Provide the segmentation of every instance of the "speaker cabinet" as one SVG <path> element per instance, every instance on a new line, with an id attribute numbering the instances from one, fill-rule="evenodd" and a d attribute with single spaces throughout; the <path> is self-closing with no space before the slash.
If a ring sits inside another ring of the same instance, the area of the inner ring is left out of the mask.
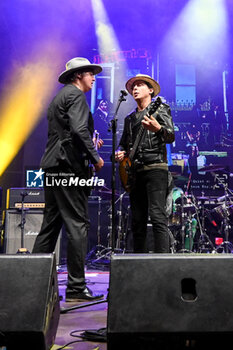
<path id="1" fill-rule="evenodd" d="M 107 327 L 108 349 L 154 349 L 155 345 L 174 349 L 168 344 L 177 342 L 177 349 L 182 349 L 188 341 L 197 346 L 206 342 L 209 347 L 211 341 L 215 346 L 218 342 L 226 345 L 233 340 L 233 254 L 212 255 L 208 254 L 187 255 L 151 254 L 130 254 L 128 255 L 113 255 L 111 261 L 108 315 Z"/>
<path id="2" fill-rule="evenodd" d="M 14 255 L 0 255 L 0 274 L 1 278 L 0 289 L 0 346 L 7 346 L 7 350 L 23 349 L 44 350 L 50 349 L 54 342 L 59 321 L 60 310 L 55 258 L 54 254 L 33 254 L 25 255 L 18 254 Z"/>
<path id="3" fill-rule="evenodd" d="M 5 237 L 4 241 L 5 251 L 8 254 L 15 254 L 21 246 L 21 211 L 13 209 L 11 210 L 6 210 L 5 221 Z M 35 209 L 37 210 L 28 209 L 30 210 L 25 211 L 24 239 L 24 248 L 27 248 L 30 253 L 34 245 L 35 240 L 40 230 L 43 219 L 43 210 Z M 61 234 L 60 234 L 57 242 L 55 251 L 56 255 L 56 261 L 59 265 L 60 255 L 60 246 Z"/>

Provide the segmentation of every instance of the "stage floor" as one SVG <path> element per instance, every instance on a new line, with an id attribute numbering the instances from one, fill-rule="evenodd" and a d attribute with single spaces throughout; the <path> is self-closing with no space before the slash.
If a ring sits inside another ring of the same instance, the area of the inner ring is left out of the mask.
<path id="1" fill-rule="evenodd" d="M 99 330 L 107 327 L 107 302 L 104 302 L 86 307 L 77 309 L 75 307 L 77 306 L 90 304 L 90 302 L 70 303 L 65 303 L 65 293 L 67 278 L 67 271 L 66 266 L 62 266 L 57 269 L 58 276 L 59 295 L 64 298 L 60 302 L 60 307 L 62 311 L 59 322 L 55 342 L 51 350 L 56 350 L 67 344 L 67 346 L 63 349 L 82 350 L 103 350 L 107 349 L 107 342 L 90 341 L 84 340 L 80 338 L 75 337 L 84 331 L 89 330 Z M 109 271 L 94 270 L 86 269 L 86 275 L 87 285 L 92 291 L 105 294 L 104 300 L 107 296 L 109 283 Z M 72 307 L 75 308 L 64 313 L 63 312 Z M 69 344 L 67 343 L 78 341 L 76 343 Z"/>

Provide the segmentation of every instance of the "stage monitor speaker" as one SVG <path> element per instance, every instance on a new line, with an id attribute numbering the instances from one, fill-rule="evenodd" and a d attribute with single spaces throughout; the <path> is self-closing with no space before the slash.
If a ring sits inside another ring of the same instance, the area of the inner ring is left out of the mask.
<path id="1" fill-rule="evenodd" d="M 59 321 L 60 309 L 55 258 L 53 254 L 32 254 L 26 255 L 17 254 L 15 255 L 0 255 L 0 274 L 1 278 L 0 289 L 0 346 L 4 346 L 9 350 L 22 349 L 29 350 L 45 350 L 50 349 L 54 342 Z"/>
<path id="2" fill-rule="evenodd" d="M 157 254 L 129 254 L 127 255 L 112 255 L 111 263 L 107 328 L 108 350 L 123 349 L 142 349 L 173 348 L 176 342 L 178 349 L 182 349 L 188 341 L 197 347 L 205 343 L 207 347 L 219 343 L 226 345 L 233 342 L 233 254 L 220 254 L 216 255 L 206 254 L 187 255 Z"/>
<path id="3" fill-rule="evenodd" d="M 21 210 L 11 209 L 13 210 L 6 210 L 5 221 L 5 235 L 4 239 L 5 253 L 10 254 L 15 254 L 21 246 Z M 24 247 L 30 252 L 32 251 L 36 237 L 40 230 L 43 218 L 43 210 L 35 209 L 30 209 L 25 212 L 24 240 Z M 60 257 L 60 249 L 61 233 L 60 233 L 56 246 L 55 252 L 56 256 L 56 261 L 59 265 Z"/>

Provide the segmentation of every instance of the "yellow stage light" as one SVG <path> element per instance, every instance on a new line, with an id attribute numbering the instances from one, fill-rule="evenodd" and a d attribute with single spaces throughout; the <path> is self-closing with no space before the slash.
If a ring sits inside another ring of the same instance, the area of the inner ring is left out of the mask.
<path id="1" fill-rule="evenodd" d="M 40 57 L 38 56 L 33 60 L 21 66 L 17 65 L 12 70 L 6 85 L 5 92 L 1 97 L 0 118 L 0 152 L 1 156 L 0 169 L 0 176 L 1 176 L 20 149 L 38 122 L 51 96 L 57 77 L 57 67 L 59 67 L 59 55 L 56 55 L 57 50 L 51 46 L 47 47 L 40 51 Z"/>

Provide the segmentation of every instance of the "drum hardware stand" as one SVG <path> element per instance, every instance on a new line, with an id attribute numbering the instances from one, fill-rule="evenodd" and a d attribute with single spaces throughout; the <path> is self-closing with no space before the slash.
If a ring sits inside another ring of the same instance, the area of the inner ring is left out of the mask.
<path id="1" fill-rule="evenodd" d="M 30 252 L 24 246 L 24 227 L 26 222 L 25 215 L 27 210 L 29 210 L 29 208 L 25 208 L 24 205 L 24 201 L 25 197 L 29 194 L 26 192 L 21 192 L 20 194 L 22 198 L 21 203 L 21 208 L 18 210 L 21 210 L 21 221 L 19 225 L 21 229 L 21 247 L 18 249 L 17 254 L 30 254 Z"/>
<path id="2" fill-rule="evenodd" d="M 101 255 L 101 251 L 104 249 L 107 249 L 102 245 L 101 244 L 101 240 L 100 227 L 101 229 L 100 220 L 100 216 L 102 211 L 101 210 L 101 200 L 102 200 L 100 196 L 98 196 L 98 203 L 97 220 L 97 245 L 92 248 L 90 252 L 87 255 L 86 261 L 87 263 L 91 260 L 95 260 Z"/>
<path id="3" fill-rule="evenodd" d="M 123 232 L 122 228 L 123 224 L 122 215 L 122 208 L 123 198 L 126 193 L 126 191 L 123 193 L 122 193 L 115 203 L 117 203 L 119 200 L 119 210 L 117 211 L 118 217 L 118 232 L 116 244 L 116 249 L 117 249 L 122 252 L 126 251 L 125 250 L 125 235 Z M 121 248 L 121 241 L 123 244 L 123 251 Z"/>
<path id="4" fill-rule="evenodd" d="M 206 232 L 204 218 L 205 220 L 205 214 L 204 201 L 202 201 L 201 209 L 202 221 L 201 223 L 200 218 L 198 212 L 198 208 L 196 204 L 194 195 L 192 194 L 193 203 L 194 205 L 197 217 L 197 220 L 200 231 L 200 237 L 198 243 L 198 252 L 202 253 L 206 253 L 208 249 L 205 245 L 209 245 L 214 253 L 216 250 L 214 246 Z"/>
<path id="5" fill-rule="evenodd" d="M 111 245 L 112 229 L 112 206 L 111 204 L 108 210 L 109 214 L 108 215 L 110 219 L 110 225 L 108 226 L 109 232 L 107 238 L 108 243 L 107 247 L 105 247 L 100 244 L 100 238 L 99 229 L 97 232 L 98 241 L 96 257 L 93 259 L 93 263 L 100 263 L 102 259 L 103 260 L 105 261 L 102 263 L 109 263 L 112 253 L 113 253 L 113 249 Z M 114 252 L 121 253 L 122 251 L 120 248 L 120 240 L 122 236 L 121 231 L 121 229 L 119 234 L 118 232 L 118 237 L 116 243 L 116 247 L 114 250 Z M 114 204 L 116 204 L 120 199 L 120 204 L 122 207 L 122 199 L 125 193 L 123 193 L 117 200 Z M 120 208 L 119 223 L 119 227 L 121 224 L 121 218 L 122 208 Z M 101 213 L 101 210 L 99 210 L 98 213 Z M 98 248 L 102 248 L 103 249 L 98 249 Z M 99 224 L 98 229 L 100 226 Z"/>
<path id="6" fill-rule="evenodd" d="M 101 259 L 106 258 L 107 253 L 109 250 L 110 249 L 106 247 L 101 244 L 101 225 L 100 220 L 102 211 L 101 210 L 101 204 L 102 198 L 99 196 L 97 196 L 98 200 L 98 209 L 97 216 L 98 214 L 97 225 L 97 245 L 94 246 L 87 255 L 86 260 L 86 262 L 87 266 L 91 266 L 95 264 L 97 262 L 104 264 L 107 262 L 105 261 L 101 261 Z"/>
<path id="7" fill-rule="evenodd" d="M 101 229 L 100 221 L 100 217 L 102 212 L 101 209 L 101 200 L 102 200 L 100 196 L 98 198 L 98 212 L 97 229 L 97 247 L 96 245 L 97 251 L 97 256 L 99 255 L 102 249 L 106 249 L 105 248 L 102 244 L 101 246 L 101 240 L 100 227 Z"/>
<path id="8" fill-rule="evenodd" d="M 222 185 L 224 189 L 224 209 L 223 211 L 224 215 L 223 219 L 224 231 L 225 241 L 217 248 L 217 252 L 222 249 L 222 252 L 225 253 L 232 253 L 233 251 L 233 245 L 229 240 L 229 229 L 231 228 L 230 223 L 228 210 L 229 206 L 228 199 L 228 192 L 231 194 L 233 194 L 231 190 L 228 188 L 228 184 L 223 182 L 219 177 L 219 176 L 214 173 L 211 173 L 215 178 L 218 182 L 218 183 Z"/>
<path id="9" fill-rule="evenodd" d="M 171 254 L 174 254 L 176 251 L 175 247 L 176 245 L 176 241 L 170 229 L 168 227 L 168 233 L 170 240 L 170 250 Z"/>
<path id="10" fill-rule="evenodd" d="M 113 219 L 113 215 L 114 217 L 112 210 L 112 204 L 108 210 L 110 219 L 110 225 L 108 226 L 109 230 L 108 239 L 108 248 L 110 251 L 110 253 L 117 252 L 115 253 L 120 253 L 122 252 L 122 248 L 121 250 L 120 245 L 122 237 L 122 201 L 123 197 L 126 193 L 125 191 L 124 193 L 120 195 L 118 199 L 114 202 L 114 208 L 118 201 L 119 201 L 120 204 L 119 209 L 117 212 L 118 215 L 119 213 L 118 227 L 117 225 L 118 231 L 117 238 L 115 243 L 116 243 L 115 247 L 112 246 L 112 236 L 114 231 L 113 228 L 112 224 L 114 220 Z"/>
<path id="11" fill-rule="evenodd" d="M 129 206 L 128 204 L 125 218 L 125 222 L 123 236 L 123 240 L 124 244 L 123 249 L 123 255 L 126 251 L 127 246 L 126 248 L 127 243 L 126 242 L 127 236 L 129 229 L 129 218 L 130 218 L 129 214 L 130 208 L 130 204 Z"/>
<path id="12" fill-rule="evenodd" d="M 195 214 L 192 215 L 190 211 L 188 217 L 187 221 L 188 225 L 187 227 L 188 229 L 189 245 L 189 249 L 190 253 L 192 251 L 192 247 L 191 245 L 193 241 L 195 233 L 194 231 L 193 233 L 193 220 L 200 224 L 199 225 L 201 228 L 200 220 L 198 214 L 198 209 L 195 202 L 195 198 L 193 194 L 191 194 L 191 199 L 192 197 L 191 203 L 195 209 Z M 187 197 L 187 193 L 184 195 L 187 200 L 191 200 Z M 196 215 L 197 216 L 197 220 L 193 217 Z M 195 231 L 196 229 L 196 222 L 195 224 Z"/>
<path id="13" fill-rule="evenodd" d="M 188 231 L 189 243 L 189 252 L 193 251 L 192 250 L 192 248 L 191 244 L 193 239 L 192 224 L 192 216 L 190 212 L 189 211 L 187 222 L 188 225 L 187 226 Z"/>
<path id="14" fill-rule="evenodd" d="M 181 197 L 181 234 L 182 244 L 182 248 L 177 252 L 180 253 L 188 253 L 192 252 L 186 249 L 185 248 L 185 222 L 184 217 L 185 219 L 184 206 L 184 198 L 185 196 L 182 192 Z"/>
<path id="15" fill-rule="evenodd" d="M 233 245 L 229 240 L 229 229 L 231 228 L 229 220 L 229 215 L 228 215 L 226 203 L 224 203 L 225 207 L 224 212 L 224 217 L 223 221 L 224 227 L 224 232 L 225 240 L 217 249 L 218 252 L 219 248 L 223 248 L 223 253 L 232 253 L 233 251 Z M 226 199 L 225 200 L 226 202 Z"/>
<path id="16" fill-rule="evenodd" d="M 192 223 L 192 215 L 189 214 L 191 214 L 189 211 L 188 220 L 187 218 L 188 228 L 189 245 L 189 252 L 193 251 L 192 250 L 191 244 L 193 240 L 194 236 L 193 238 Z M 185 194 L 185 198 L 188 199 L 187 197 L 190 187 L 192 179 L 192 172 L 190 172 L 190 173 L 187 186 Z M 191 202 L 194 206 L 195 206 L 195 204 Z"/>

